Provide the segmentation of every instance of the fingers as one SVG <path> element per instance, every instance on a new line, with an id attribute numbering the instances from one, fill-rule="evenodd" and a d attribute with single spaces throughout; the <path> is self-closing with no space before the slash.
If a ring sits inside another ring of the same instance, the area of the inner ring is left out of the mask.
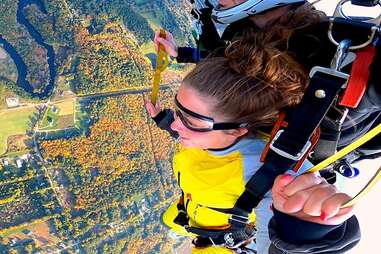
<path id="1" fill-rule="evenodd" d="M 303 190 L 308 189 L 321 183 L 326 181 L 322 178 L 323 177 L 318 176 L 313 173 L 307 173 L 309 174 L 304 174 L 297 177 L 289 184 L 285 186 L 284 191 L 285 195 L 290 196 L 291 196 L 298 192 Z"/>
<path id="2" fill-rule="evenodd" d="M 272 188 L 273 202 L 274 207 L 278 210 L 280 211 L 284 211 L 284 205 L 288 197 L 284 194 L 284 190 L 285 186 L 286 186 L 294 180 L 294 179 L 295 178 L 288 174 L 278 176 L 275 180 Z"/>
<path id="3" fill-rule="evenodd" d="M 307 201 L 311 198 L 312 193 L 314 192 L 316 187 L 312 187 L 312 188 L 297 192 L 291 196 L 286 196 L 286 201 L 284 202 L 284 206 L 283 208 L 285 213 L 296 213 L 300 211 L 304 211 L 305 206 Z M 319 212 L 314 216 L 319 216 L 321 212 Z"/>
<path id="4" fill-rule="evenodd" d="M 161 43 L 164 47 L 166 52 L 173 57 L 177 57 L 178 55 L 178 51 L 176 43 L 173 38 L 172 34 L 167 31 L 166 32 L 166 37 L 164 38 L 160 36 L 160 31 L 156 31 L 155 33 L 154 40 L 154 44 L 156 52 L 160 51 L 159 50 L 159 46 Z"/>
<path id="5" fill-rule="evenodd" d="M 349 196 L 343 193 L 338 193 L 336 187 L 327 183 L 324 179 L 311 173 L 295 177 L 288 175 L 277 176 L 272 189 L 273 199 L 273 206 L 278 210 L 304 220 L 321 224 L 330 225 L 340 224 L 353 215 L 352 208 L 342 208 L 340 207 L 351 198 Z"/>
<path id="6" fill-rule="evenodd" d="M 154 44 L 156 52 L 160 51 L 159 50 L 159 43 L 157 39 L 160 38 L 160 31 L 156 31 L 155 33 L 154 40 Z"/>
<path id="7" fill-rule="evenodd" d="M 155 106 L 150 102 L 152 101 L 146 100 L 145 101 L 145 107 L 147 111 L 152 118 L 156 117 L 161 111 L 161 105 L 159 101 L 158 100 Z"/>
<path id="8" fill-rule="evenodd" d="M 335 216 L 339 216 L 350 212 L 354 209 L 351 207 L 340 209 L 343 204 L 351 199 L 351 197 L 344 193 L 337 193 L 328 198 L 322 203 L 321 208 L 322 214 L 324 214 L 322 217 L 323 221 L 324 219 L 326 220 Z"/>
<path id="9" fill-rule="evenodd" d="M 178 54 L 177 47 L 174 41 L 170 41 L 166 39 L 159 37 L 157 40 L 158 42 L 164 46 L 166 52 L 170 55 L 174 57 L 177 57 Z"/>
<path id="10" fill-rule="evenodd" d="M 335 187 L 331 185 L 325 184 L 323 184 L 310 189 L 309 197 L 305 200 L 305 203 L 303 207 L 303 212 L 309 215 L 314 216 L 320 216 L 322 212 L 322 210 L 323 204 L 337 193 L 337 191 Z M 336 208 L 338 209 L 341 207 L 339 206 Z M 304 191 L 307 192 L 309 191 Z"/>
<path id="11" fill-rule="evenodd" d="M 273 192 L 277 192 L 281 193 L 285 190 L 283 189 L 294 180 L 294 177 L 289 174 L 285 174 L 277 177 L 274 182 L 272 189 Z"/>
<path id="12" fill-rule="evenodd" d="M 344 203 L 350 199 L 350 197 L 343 193 L 337 193 L 328 198 L 324 201 L 321 206 L 321 212 L 320 216 L 312 216 L 304 213 L 306 220 L 317 223 L 327 225 L 337 225 L 342 223 L 348 219 L 353 215 L 353 207 L 340 208 Z"/>

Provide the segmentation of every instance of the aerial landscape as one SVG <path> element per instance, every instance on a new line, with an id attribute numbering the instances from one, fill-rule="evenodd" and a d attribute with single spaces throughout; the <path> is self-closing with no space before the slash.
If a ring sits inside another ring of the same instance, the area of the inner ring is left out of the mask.
<path id="1" fill-rule="evenodd" d="M 156 128 L 144 109 L 144 100 L 149 97 L 154 68 L 155 54 L 152 42 L 154 31 L 162 27 L 172 32 L 180 44 L 189 46 L 193 43 L 190 28 L 189 1 L 163 0 L 17 0 L 1 0 L 0 6 L 0 253 L 183 253 L 181 248 L 187 248 L 187 241 L 171 235 L 161 222 L 160 217 L 167 206 L 177 198 L 178 190 L 172 174 L 170 159 L 174 144 L 169 136 Z M 174 63 L 163 75 L 160 96 L 162 103 L 169 106 L 173 95 L 187 66 Z"/>
<path id="2" fill-rule="evenodd" d="M 171 203 L 177 201 L 180 191 L 172 173 L 172 157 L 175 150 L 175 141 L 165 132 L 158 129 L 144 108 L 144 101 L 150 98 L 156 62 L 156 54 L 153 42 L 154 32 L 162 28 L 172 32 L 179 45 L 195 46 L 191 29 L 190 0 L 0 0 L 0 254 L 58 253 L 103 254 L 179 254 L 189 253 L 190 240 L 171 232 L 161 221 L 161 215 Z M 376 205 L 381 194 L 380 185 L 355 207 L 362 229 L 362 241 L 348 254 L 375 253 L 381 223 L 378 218 L 381 209 Z M 159 98 L 163 107 L 170 107 L 175 93 L 185 72 L 190 68 L 191 64 L 180 64 L 173 60 L 168 68 L 162 73 Z M 355 166 L 362 169 L 361 177 L 343 181 L 343 189 L 352 195 L 356 195 L 381 164 L 381 158 L 362 161 Z M 315 6 L 330 15 L 339 0 L 318 1 Z"/>

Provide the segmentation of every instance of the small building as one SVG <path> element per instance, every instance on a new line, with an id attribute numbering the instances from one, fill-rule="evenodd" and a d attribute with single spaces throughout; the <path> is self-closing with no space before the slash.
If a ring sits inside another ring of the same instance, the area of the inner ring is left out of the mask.
<path id="1" fill-rule="evenodd" d="M 18 168 L 22 168 L 23 164 L 23 160 L 19 158 L 18 157 L 15 161 Z"/>
<path id="2" fill-rule="evenodd" d="M 32 231 L 27 229 L 23 229 L 22 232 L 23 233 L 26 235 L 30 236 L 34 233 Z"/>
<path id="3" fill-rule="evenodd" d="M 8 159 L 2 159 L 2 163 L 4 166 L 8 166 L 9 164 L 9 163 Z"/>
<path id="4" fill-rule="evenodd" d="M 57 114 L 58 112 L 58 108 L 57 107 L 53 105 L 51 108 L 52 113 Z"/>
<path id="5" fill-rule="evenodd" d="M 67 247 L 64 243 L 60 243 L 58 246 L 63 249 L 66 249 Z"/>
<path id="6" fill-rule="evenodd" d="M 12 247 L 16 245 L 18 240 L 17 238 L 11 238 L 10 241 L 10 246 Z"/>
<path id="7" fill-rule="evenodd" d="M 19 105 L 19 98 L 17 97 L 8 97 L 10 98 L 6 98 L 6 101 L 8 108 L 12 108 L 20 106 Z"/>

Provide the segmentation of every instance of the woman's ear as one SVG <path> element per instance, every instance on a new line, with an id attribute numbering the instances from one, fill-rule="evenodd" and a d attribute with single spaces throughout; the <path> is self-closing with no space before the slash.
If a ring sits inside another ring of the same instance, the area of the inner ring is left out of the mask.
<path id="1" fill-rule="evenodd" d="M 237 128 L 239 129 L 229 130 L 228 133 L 230 135 L 232 135 L 237 138 L 240 137 L 241 137 L 248 133 L 248 129 L 244 128 Z"/>

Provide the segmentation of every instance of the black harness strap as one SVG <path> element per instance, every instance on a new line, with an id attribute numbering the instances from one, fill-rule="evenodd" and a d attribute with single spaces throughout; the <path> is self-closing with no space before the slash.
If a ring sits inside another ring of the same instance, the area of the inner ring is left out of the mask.
<path id="1" fill-rule="evenodd" d="M 343 78 L 317 71 L 313 76 L 300 104 L 294 109 L 288 127 L 283 131 L 278 132 L 278 137 L 274 139 L 267 156 L 265 162 L 262 166 L 250 179 L 245 186 L 245 190 L 234 206 L 249 213 L 259 204 L 266 192 L 270 190 L 276 177 L 291 168 L 305 154 L 306 146 L 312 134 L 318 126 L 337 97 L 340 90 L 347 80 Z"/>
<path id="2" fill-rule="evenodd" d="M 354 5 L 365 6 L 369 7 L 376 6 L 379 2 L 379 0 L 351 0 L 351 3 Z"/>

